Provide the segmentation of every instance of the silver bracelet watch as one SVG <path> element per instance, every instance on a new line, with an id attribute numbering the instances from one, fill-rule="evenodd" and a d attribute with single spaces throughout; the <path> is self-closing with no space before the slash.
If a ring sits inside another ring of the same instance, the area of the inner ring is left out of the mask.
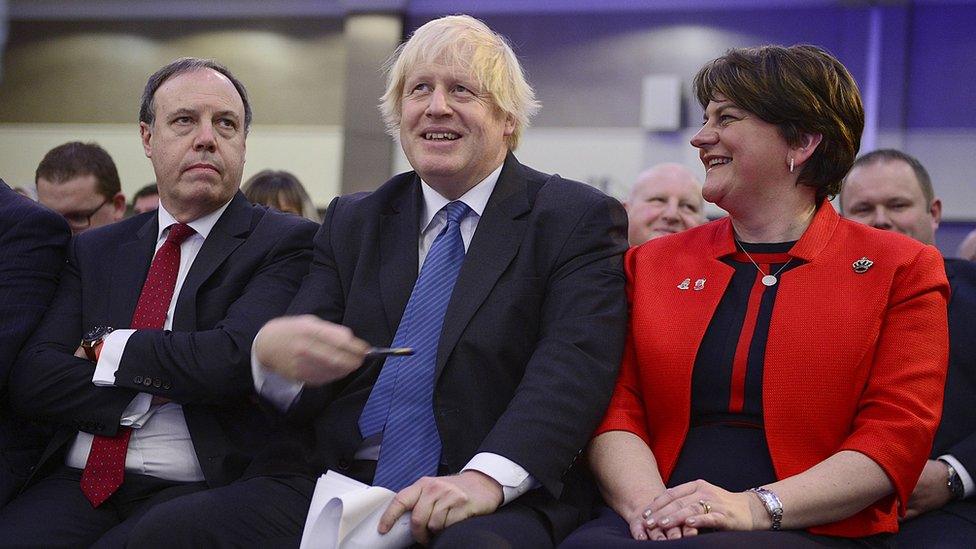
<path id="1" fill-rule="evenodd" d="M 749 490 L 757 495 L 764 506 L 771 520 L 771 530 L 780 530 L 783 514 L 783 507 L 781 502 L 774 492 L 762 487 L 756 487 Z"/>

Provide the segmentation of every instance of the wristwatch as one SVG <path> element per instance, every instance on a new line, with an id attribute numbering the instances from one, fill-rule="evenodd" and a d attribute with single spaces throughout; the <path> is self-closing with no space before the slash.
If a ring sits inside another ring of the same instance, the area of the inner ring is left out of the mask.
<path id="1" fill-rule="evenodd" d="M 962 481 L 958 473 L 952 465 L 946 460 L 939 458 L 938 460 L 946 465 L 948 471 L 948 475 L 946 485 L 952 496 L 953 501 L 954 500 L 964 499 L 965 491 Z"/>
<path id="2" fill-rule="evenodd" d="M 763 504 L 771 520 L 771 530 L 780 530 L 783 513 L 783 507 L 781 502 L 774 492 L 762 487 L 756 487 L 748 490 L 757 495 Z"/>
<path id="3" fill-rule="evenodd" d="M 81 346 L 84 350 L 88 359 L 93 362 L 97 362 L 101 345 L 106 337 L 113 331 L 112 327 L 103 326 L 99 325 L 94 327 L 83 336 Z"/>

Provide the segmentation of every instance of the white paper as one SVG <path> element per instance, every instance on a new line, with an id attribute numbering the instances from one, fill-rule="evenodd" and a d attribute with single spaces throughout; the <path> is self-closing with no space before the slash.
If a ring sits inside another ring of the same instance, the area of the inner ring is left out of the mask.
<path id="1" fill-rule="evenodd" d="M 397 549 L 410 546 L 414 543 L 410 530 L 410 514 L 406 513 L 397 520 L 390 532 L 381 536 L 377 530 L 379 520 L 396 493 L 381 487 L 372 487 L 330 470 L 317 481 L 303 533 L 300 549 Z"/>

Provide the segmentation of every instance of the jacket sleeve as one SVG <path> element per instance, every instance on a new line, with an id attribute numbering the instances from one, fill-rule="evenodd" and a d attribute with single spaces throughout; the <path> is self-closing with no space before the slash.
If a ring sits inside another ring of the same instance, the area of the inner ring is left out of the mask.
<path id="1" fill-rule="evenodd" d="M 285 224 L 279 216 L 275 225 L 263 228 L 261 238 L 267 238 L 270 232 L 275 236 L 255 264 L 239 278 L 246 280 L 239 296 L 220 297 L 221 287 L 206 287 L 197 294 L 197 307 L 227 307 L 223 317 L 213 325 L 190 331 L 136 330 L 128 340 L 116 375 L 115 386 L 153 393 L 183 404 L 196 403 L 213 403 L 214 399 L 239 397 L 254 394 L 250 363 L 251 344 L 257 332 L 265 322 L 283 313 L 307 271 L 311 253 L 311 240 L 317 226 L 310 221 L 289 218 Z M 153 380 L 152 384 L 140 384 L 147 379 Z M 252 233 L 249 239 L 258 237 Z"/>
<path id="2" fill-rule="evenodd" d="M 861 396 L 850 434 L 842 445 L 841 450 L 853 450 L 865 454 L 880 465 L 893 484 L 902 515 L 926 461 L 941 415 L 948 358 L 947 304 L 949 289 L 940 257 L 934 248 L 926 246 L 897 272 L 893 281 L 867 384 Z"/>

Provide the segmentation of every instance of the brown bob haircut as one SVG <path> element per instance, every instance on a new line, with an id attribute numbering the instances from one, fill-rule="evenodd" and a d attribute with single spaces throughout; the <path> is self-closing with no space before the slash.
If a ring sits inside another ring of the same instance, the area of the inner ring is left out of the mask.
<path id="1" fill-rule="evenodd" d="M 796 45 L 788 47 L 768 45 L 752 48 L 734 48 L 702 67 L 694 79 L 695 95 L 704 109 L 716 95 L 724 96 L 741 108 L 778 127 L 782 135 L 791 146 L 801 145 L 803 134 L 821 134 L 822 141 L 800 172 L 797 183 L 815 188 L 818 202 L 839 193 L 843 178 L 850 168 L 857 154 L 864 125 L 864 112 L 857 84 L 844 66 L 827 51 L 813 45 Z"/>

